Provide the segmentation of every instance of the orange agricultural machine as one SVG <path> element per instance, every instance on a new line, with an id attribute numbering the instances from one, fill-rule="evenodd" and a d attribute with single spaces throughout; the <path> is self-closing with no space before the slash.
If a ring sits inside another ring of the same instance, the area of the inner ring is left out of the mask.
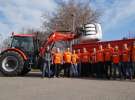
<path id="1" fill-rule="evenodd" d="M 66 32 L 66 34 L 64 34 L 60 32 L 54 32 L 48 37 L 47 42 L 46 40 L 40 48 L 39 45 L 39 44 L 37 39 L 35 35 L 29 34 L 13 34 L 12 37 L 12 41 L 10 45 L 10 47 L 5 50 L 1 52 L 0 57 L 0 70 L 4 75 L 9 76 L 24 75 L 28 73 L 34 66 L 38 66 L 38 68 L 40 68 L 42 64 L 42 60 L 46 51 L 47 46 L 53 46 L 54 43 L 58 41 L 69 41 L 76 38 L 76 35 L 70 32 Z"/>
<path id="2" fill-rule="evenodd" d="M 83 50 L 81 49 L 86 48 L 90 53 L 93 52 L 93 48 L 96 48 L 98 50 L 100 45 L 102 45 L 104 49 L 105 48 L 106 48 L 109 43 L 112 47 L 115 47 L 117 45 L 119 47 L 120 51 L 123 49 L 123 45 L 126 44 L 128 45 L 128 48 L 132 49 L 133 46 L 135 42 L 135 41 L 134 37 L 133 39 L 127 39 L 119 40 L 107 41 L 103 41 L 89 42 L 80 43 L 75 45 L 73 45 L 73 49 L 78 49 Z"/>

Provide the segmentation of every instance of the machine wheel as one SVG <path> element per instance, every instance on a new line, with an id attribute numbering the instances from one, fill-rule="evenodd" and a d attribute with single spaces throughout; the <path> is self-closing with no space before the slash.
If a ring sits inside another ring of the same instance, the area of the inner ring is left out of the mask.
<path id="1" fill-rule="evenodd" d="M 24 64 L 24 61 L 21 55 L 18 53 L 14 51 L 8 51 L 4 53 L 3 53 L 0 58 L 0 70 L 4 75 L 9 76 L 16 76 L 20 74 L 22 72 Z"/>

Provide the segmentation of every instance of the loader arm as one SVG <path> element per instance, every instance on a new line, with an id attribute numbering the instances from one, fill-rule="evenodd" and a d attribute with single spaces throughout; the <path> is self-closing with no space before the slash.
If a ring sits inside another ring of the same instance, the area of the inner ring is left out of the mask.
<path id="1" fill-rule="evenodd" d="M 71 32 L 63 32 L 65 33 L 61 32 L 54 32 L 48 37 L 47 41 L 45 41 L 42 45 L 42 47 L 40 51 L 40 56 L 43 56 L 45 53 L 47 46 L 51 46 L 52 45 L 56 42 L 61 41 L 70 41 L 76 38 L 77 38 L 79 37 L 75 34 Z"/>

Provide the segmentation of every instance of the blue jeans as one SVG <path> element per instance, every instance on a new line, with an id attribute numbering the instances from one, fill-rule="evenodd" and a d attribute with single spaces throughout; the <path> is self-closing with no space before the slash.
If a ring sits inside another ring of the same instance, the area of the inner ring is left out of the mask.
<path id="1" fill-rule="evenodd" d="M 78 73 L 77 64 L 73 64 L 71 65 L 70 74 L 72 76 L 78 76 Z"/>
<path id="2" fill-rule="evenodd" d="M 78 72 L 78 76 L 81 76 L 81 65 L 80 61 L 77 65 Z"/>
<path id="3" fill-rule="evenodd" d="M 50 61 L 45 61 L 44 66 L 43 64 L 42 77 L 48 76 L 50 79 L 51 76 L 51 72 L 50 68 L 51 64 L 50 66 Z"/>
<path id="4" fill-rule="evenodd" d="M 118 77 L 122 78 L 121 77 L 121 72 L 122 74 L 121 69 L 121 67 L 119 63 L 113 63 L 113 69 L 114 69 L 113 73 L 113 77 L 116 78 L 117 76 L 116 72 L 118 71 Z"/>
<path id="5" fill-rule="evenodd" d="M 70 75 L 71 63 L 65 63 L 64 66 L 64 76 L 69 77 L 70 77 Z"/>
<path id="6" fill-rule="evenodd" d="M 126 79 L 129 75 L 130 79 L 133 75 L 133 69 L 130 63 L 131 62 L 123 62 L 122 65 L 123 70 L 124 74 L 124 76 Z"/>
<path id="7" fill-rule="evenodd" d="M 132 62 L 133 74 L 135 77 L 135 62 Z"/>

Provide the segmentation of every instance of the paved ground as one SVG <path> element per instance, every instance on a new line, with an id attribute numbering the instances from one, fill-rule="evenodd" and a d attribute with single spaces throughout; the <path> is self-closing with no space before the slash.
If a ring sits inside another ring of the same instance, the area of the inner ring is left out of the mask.
<path id="1" fill-rule="evenodd" d="M 131 81 L 125 80 L 127 81 L 118 81 L 120 80 L 114 81 L 101 80 L 83 79 L 63 78 L 41 79 L 39 73 L 33 73 L 23 77 L 0 77 L 0 100 L 135 100 L 135 81 Z"/>

